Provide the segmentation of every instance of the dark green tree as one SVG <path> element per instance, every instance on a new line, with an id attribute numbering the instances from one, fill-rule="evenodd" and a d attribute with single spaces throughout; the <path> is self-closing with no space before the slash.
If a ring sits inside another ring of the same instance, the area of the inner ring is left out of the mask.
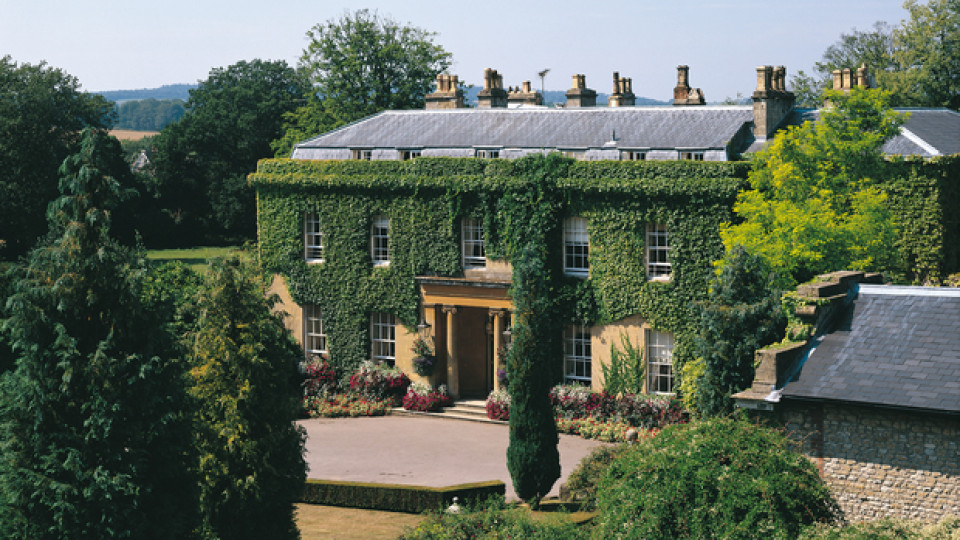
<path id="1" fill-rule="evenodd" d="M 774 289 L 772 276 L 758 257 L 748 254 L 742 246 L 735 246 L 728 255 L 720 276 L 712 282 L 708 299 L 699 305 L 699 331 L 695 341 L 695 354 L 705 362 L 705 372 L 696 384 L 695 409 L 704 415 L 719 415 L 733 412 L 733 403 L 729 396 L 750 386 L 754 376 L 754 354 L 756 350 L 781 338 L 785 324 L 778 290 Z"/>
<path id="2" fill-rule="evenodd" d="M 166 226 L 158 230 L 144 231 L 145 241 L 150 246 L 168 244 L 190 245 L 199 242 L 219 243 L 252 239 L 255 233 L 255 192 L 247 185 L 246 175 L 255 170 L 257 160 L 273 155 L 269 143 L 281 136 L 282 116 L 303 104 L 309 89 L 307 83 L 283 61 L 251 60 L 212 70 L 208 78 L 192 91 L 182 120 L 165 127 L 155 141 L 156 153 L 154 158 L 157 204 L 166 218 Z"/>
<path id="3" fill-rule="evenodd" d="M 50 238 L 32 251 L 24 265 L 15 269 L 17 280 L 7 305 L 9 318 L 2 324 L 17 357 L 17 367 L 0 378 L 0 535 L 6 538 L 185 538 L 195 528 L 197 512 L 196 480 L 191 471 L 192 459 L 183 364 L 166 359 L 171 347 L 158 322 L 137 298 L 142 261 L 110 238 L 110 216 L 120 199 L 121 186 L 108 172 L 109 164 L 118 159 L 119 145 L 103 131 L 86 129 L 79 152 L 65 160 L 61 169 L 60 198 L 49 205 Z"/>
<path id="4" fill-rule="evenodd" d="M 112 124 L 112 104 L 101 97 L 83 93 L 76 78 L 43 63 L 36 65 L 18 64 L 8 55 L 0 58 L 0 244 L 6 243 L 3 256 L 14 258 L 27 252 L 46 231 L 44 212 L 48 203 L 57 197 L 58 169 L 65 158 L 79 150 L 80 132 L 86 126 L 106 128 Z"/>
<path id="5" fill-rule="evenodd" d="M 546 247 L 559 245 L 560 200 L 554 184 L 557 178 L 562 178 L 569 161 L 555 154 L 525 158 L 516 162 L 516 169 L 528 181 L 511 189 L 501 201 L 501 211 L 506 213 L 507 254 L 514 267 L 512 295 L 516 309 L 511 347 L 508 353 L 509 391 L 511 401 L 509 426 L 510 442 L 507 452 L 507 463 L 516 493 L 521 499 L 536 502 L 547 494 L 560 476 L 558 440 L 552 406 L 549 399 L 549 389 L 560 379 L 558 358 L 562 358 L 562 349 L 557 330 L 562 327 L 557 291 L 562 281 L 560 261 L 556 259 L 556 251 Z"/>
<path id="6" fill-rule="evenodd" d="M 290 337 L 278 316 L 272 313 L 259 273 L 235 260 L 215 262 L 207 289 L 201 294 L 198 304 L 201 313 L 194 348 L 191 393 L 199 404 L 197 435 L 204 537 L 230 539 L 295 538 L 299 536 L 293 517 L 293 504 L 301 494 L 305 477 L 305 463 L 302 455 L 304 435 L 294 422 L 299 413 L 299 377 L 297 362 L 302 354 Z"/>

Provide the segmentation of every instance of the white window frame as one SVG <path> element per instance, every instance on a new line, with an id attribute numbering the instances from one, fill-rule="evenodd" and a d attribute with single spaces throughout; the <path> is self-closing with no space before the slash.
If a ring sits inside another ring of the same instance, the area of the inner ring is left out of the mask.
<path id="1" fill-rule="evenodd" d="M 323 327 L 322 313 L 319 306 L 314 304 L 305 304 L 303 307 L 303 341 L 305 357 L 308 361 L 314 356 L 318 356 L 322 358 L 326 358 L 329 352 L 327 342 L 327 336 Z"/>
<path id="2" fill-rule="evenodd" d="M 651 329 L 647 329 L 645 333 L 645 341 L 647 357 L 647 392 L 651 394 L 674 394 L 673 350 L 674 346 L 674 335 L 668 332 L 662 332 Z"/>
<path id="3" fill-rule="evenodd" d="M 377 215 L 371 220 L 370 246 L 371 260 L 375 266 L 387 266 L 390 262 L 390 245 L 389 241 L 390 227 L 390 221 L 388 217 L 383 215 Z"/>
<path id="4" fill-rule="evenodd" d="M 559 153 L 564 157 L 571 158 L 578 160 L 583 160 L 585 156 L 586 152 L 585 150 L 567 149 L 558 149 Z"/>
<path id="5" fill-rule="evenodd" d="M 665 225 L 657 223 L 652 223 L 647 225 L 645 235 L 645 252 L 647 275 L 648 279 L 665 281 L 670 279 L 672 275 L 672 264 L 670 260 L 670 237 L 668 228 Z"/>
<path id="6" fill-rule="evenodd" d="M 485 268 L 486 264 L 484 241 L 483 235 L 484 235 L 483 223 L 480 219 L 464 218 L 461 223 L 461 234 L 462 264 L 465 269 Z"/>
<path id="7" fill-rule="evenodd" d="M 566 383 L 592 385 L 592 346 L 590 326 L 574 324 L 564 329 L 563 335 L 564 357 L 564 377 Z"/>
<path id="8" fill-rule="evenodd" d="M 704 161 L 705 151 L 684 151 L 680 153 L 680 159 L 683 160 L 700 161 Z"/>
<path id="9" fill-rule="evenodd" d="M 622 150 L 621 153 L 621 160 L 628 161 L 645 161 L 647 156 L 647 151 L 633 150 Z"/>
<path id="10" fill-rule="evenodd" d="M 476 149 L 475 155 L 477 158 L 498 159 L 500 156 L 500 149 Z"/>
<path id="11" fill-rule="evenodd" d="M 372 150 L 368 149 L 352 149 L 352 160 L 364 160 L 368 161 L 372 160 Z"/>
<path id="12" fill-rule="evenodd" d="M 325 262 L 325 251 L 324 238 L 321 219 L 319 213 L 315 212 L 308 212 L 304 214 L 304 260 L 311 263 L 321 263 Z"/>
<path id="13" fill-rule="evenodd" d="M 393 314 L 384 312 L 373 312 L 370 317 L 371 358 L 375 362 L 384 362 L 392 366 L 395 364 L 396 337 L 395 320 Z"/>
<path id="14" fill-rule="evenodd" d="M 580 217 L 564 218 L 563 225 L 563 268 L 564 274 L 577 277 L 589 277 L 589 237 L 587 219 Z"/>
<path id="15" fill-rule="evenodd" d="M 405 161 L 410 160 L 418 158 L 422 156 L 422 150 L 416 149 L 417 150 L 411 149 L 406 150 L 399 150 L 400 160 Z"/>

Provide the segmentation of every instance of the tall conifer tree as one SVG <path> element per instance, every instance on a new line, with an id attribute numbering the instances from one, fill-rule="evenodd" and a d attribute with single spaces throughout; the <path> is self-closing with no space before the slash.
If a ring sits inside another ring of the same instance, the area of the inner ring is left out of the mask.
<path id="1" fill-rule="evenodd" d="M 138 301 L 138 264 L 132 253 L 119 246 L 109 235 L 111 210 L 120 202 L 121 188 L 115 177 L 124 165 L 118 143 L 100 130 L 86 129 L 79 153 L 67 158 L 60 169 L 60 197 L 48 206 L 49 238 L 31 252 L 27 263 L 18 271 L 4 326 L 16 354 L 16 370 L 2 376 L 0 395 L 0 538 L 185 538 L 194 529 L 196 512 L 196 479 L 191 475 L 190 438 L 183 412 L 185 406 L 184 373 L 180 365 L 165 359 L 169 343 L 159 325 Z"/>

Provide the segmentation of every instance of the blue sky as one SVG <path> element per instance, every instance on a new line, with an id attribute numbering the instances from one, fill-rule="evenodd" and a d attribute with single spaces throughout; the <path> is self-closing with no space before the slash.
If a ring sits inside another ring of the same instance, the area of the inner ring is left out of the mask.
<path id="1" fill-rule="evenodd" d="M 558 91 L 569 88 L 572 73 L 585 73 L 588 87 L 609 93 L 613 70 L 633 79 L 635 94 L 660 99 L 672 98 L 678 63 L 690 65 L 690 85 L 702 88 L 709 102 L 754 91 L 756 65 L 786 65 L 788 78 L 798 70 L 809 71 L 828 45 L 853 28 L 868 29 L 878 20 L 896 24 L 907 15 L 900 0 L 832 0 L 660 1 L 632 0 L 528 2 L 410 1 L 273 0 L 268 2 L 245 0 L 168 0 L 150 3 L 133 0 L 0 0 L 0 55 L 10 55 L 17 62 L 34 64 L 43 60 L 77 77 L 85 90 L 96 91 L 156 87 L 164 84 L 194 83 L 207 77 L 210 69 L 256 58 L 286 61 L 294 66 L 307 43 L 306 31 L 314 25 L 343 15 L 346 10 L 367 7 L 396 20 L 438 33 L 435 40 L 453 54 L 454 64 L 450 71 L 469 83 L 481 84 L 483 68 L 494 67 L 504 76 L 504 85 L 514 86 L 530 79 L 539 88 L 538 71 L 550 67 L 544 86 Z"/>

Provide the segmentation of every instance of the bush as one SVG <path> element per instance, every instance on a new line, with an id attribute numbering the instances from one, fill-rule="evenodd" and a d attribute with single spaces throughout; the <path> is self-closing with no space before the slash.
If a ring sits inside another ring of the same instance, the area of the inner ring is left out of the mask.
<path id="1" fill-rule="evenodd" d="M 488 418 L 495 420 L 508 421 L 509 419 L 510 396 L 508 392 L 502 389 L 492 392 L 488 397 L 486 403 L 486 411 Z"/>
<path id="2" fill-rule="evenodd" d="M 370 416 L 383 416 L 389 413 L 390 409 L 394 406 L 391 400 L 383 400 L 368 398 L 355 394 L 328 394 L 317 396 L 308 396 L 304 398 L 303 407 L 309 417 L 314 418 L 320 417 L 327 418 Z"/>
<path id="3" fill-rule="evenodd" d="M 656 438 L 633 445 L 613 462 L 598 486 L 599 537 L 658 539 L 689 538 L 796 538 L 802 527 L 818 522 L 833 523 L 840 515 L 840 510 L 810 460 L 794 451 L 781 433 L 764 427 L 730 419 L 715 419 L 698 423 L 666 427 Z"/>
<path id="4" fill-rule="evenodd" d="M 567 486 L 570 492 L 571 499 L 582 503 L 581 509 L 586 510 L 594 509 L 596 505 L 597 486 L 613 460 L 623 454 L 627 447 L 625 444 L 615 446 L 601 446 L 596 448 L 582 460 L 570 475 L 567 482 Z"/>
<path id="5" fill-rule="evenodd" d="M 565 433 L 579 436 L 585 439 L 594 439 L 606 442 L 626 442 L 626 433 L 632 426 L 621 422 L 611 422 L 600 420 L 593 418 L 576 418 L 570 419 L 561 417 L 557 417 L 556 422 L 558 433 Z M 646 433 L 651 432 L 651 430 L 644 430 L 640 433 Z"/>
<path id="6" fill-rule="evenodd" d="M 907 540 L 943 540 L 960 538 L 960 517 L 950 517 L 933 524 L 912 520 L 892 519 L 888 518 L 877 521 L 840 526 L 832 526 L 822 524 L 806 528 L 800 538 L 802 540 L 878 540 L 892 538 Z"/>
<path id="7" fill-rule="evenodd" d="M 674 397 L 666 397 L 629 394 L 615 396 L 605 392 L 592 392 L 588 387 L 577 385 L 560 385 L 551 388 L 550 397 L 556 416 L 568 420 L 590 418 L 609 423 L 620 423 L 643 429 L 654 429 L 668 425 L 686 422 L 688 416 L 680 400 Z"/>
<path id="8" fill-rule="evenodd" d="M 338 378 L 336 372 L 325 359 L 314 357 L 305 364 L 303 369 L 304 373 L 303 392 L 304 398 L 309 397 L 320 396 L 337 390 L 338 386 Z"/>
<path id="9" fill-rule="evenodd" d="M 501 500 L 505 493 L 505 484 L 500 480 L 461 484 L 444 487 L 437 487 L 337 481 L 307 479 L 303 490 L 302 503 L 361 508 L 387 511 L 417 513 L 445 508 L 452 503 L 455 497 L 462 502 L 470 502 L 498 496 Z"/>
<path id="10" fill-rule="evenodd" d="M 406 393 L 402 399 L 402 407 L 407 410 L 426 412 L 438 411 L 443 407 L 452 405 L 453 401 L 447 392 L 446 387 L 442 385 L 436 389 L 425 383 L 413 383 L 409 387 Z"/>
<path id="11" fill-rule="evenodd" d="M 510 507 L 501 498 L 489 498 L 486 502 L 475 506 L 465 505 L 460 513 L 434 513 L 413 530 L 399 537 L 404 540 L 457 540 L 522 538 L 527 539 L 560 540 L 585 538 L 589 536 L 589 530 L 583 530 L 562 514 L 535 518 L 526 509 Z"/>
<path id="12" fill-rule="evenodd" d="M 399 406 L 410 384 L 410 379 L 398 368 L 366 361 L 364 361 L 355 373 L 351 375 L 349 384 L 351 391 L 373 399 L 390 401 L 395 406 Z"/>
<path id="13" fill-rule="evenodd" d="M 615 345 L 611 345 L 611 356 L 609 364 L 601 364 L 604 384 L 604 391 L 614 395 L 626 393 L 636 394 L 642 392 L 645 378 L 645 363 L 643 359 L 643 349 L 632 344 L 625 333 L 621 333 L 620 337 L 622 349 Z"/>

